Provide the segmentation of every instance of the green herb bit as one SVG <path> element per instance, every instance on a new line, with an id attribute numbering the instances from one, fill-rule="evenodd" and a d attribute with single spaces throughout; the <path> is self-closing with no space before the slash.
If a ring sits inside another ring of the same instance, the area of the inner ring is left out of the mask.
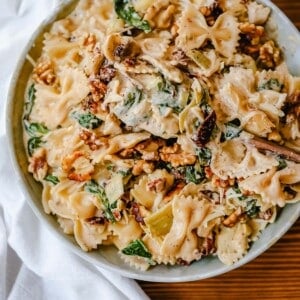
<path id="1" fill-rule="evenodd" d="M 34 150 L 40 147 L 42 143 L 44 143 L 41 138 L 42 137 L 31 137 L 28 141 L 27 145 L 27 149 L 29 156 L 32 156 L 34 152 Z"/>
<path id="2" fill-rule="evenodd" d="M 140 103 L 140 102 L 142 98 L 142 91 L 139 89 L 137 88 L 127 94 L 127 98 L 125 99 L 124 106 L 128 108 L 129 109 L 134 105 Z"/>
<path id="3" fill-rule="evenodd" d="M 137 240 L 132 241 L 128 246 L 121 250 L 122 253 L 126 255 L 134 256 L 138 256 L 151 259 L 152 255 L 141 240 L 137 239 Z"/>
<path id="4" fill-rule="evenodd" d="M 118 16 L 122 19 L 129 25 L 133 26 L 144 31 L 144 32 L 148 33 L 152 30 L 151 29 L 149 22 L 145 20 L 142 20 L 142 17 L 135 11 L 134 7 L 130 4 L 128 0 L 114 0 L 114 4 L 115 10 Z"/>
<path id="5" fill-rule="evenodd" d="M 205 174 L 202 167 L 198 170 L 193 166 L 187 166 L 185 169 L 185 178 L 187 182 L 192 182 L 196 184 L 197 184 L 201 183 L 204 179 L 205 178 Z"/>
<path id="6" fill-rule="evenodd" d="M 48 128 L 44 125 L 39 123 L 30 123 L 26 120 L 24 120 L 24 122 L 25 128 L 29 135 L 32 136 L 40 136 L 48 133 L 49 132 Z"/>
<path id="7" fill-rule="evenodd" d="M 178 91 L 178 86 L 176 84 L 172 84 L 171 82 L 167 80 L 163 77 L 161 81 L 157 84 L 157 87 L 160 92 L 163 92 L 172 95 L 174 98 L 177 95 Z"/>
<path id="8" fill-rule="evenodd" d="M 210 163 L 212 155 L 210 149 L 206 147 L 199 147 L 197 148 L 196 149 L 196 153 L 198 156 L 199 162 L 201 166 L 208 166 Z"/>
<path id="9" fill-rule="evenodd" d="M 24 119 L 29 119 L 29 117 L 32 111 L 34 104 L 36 96 L 35 95 L 36 92 L 35 85 L 33 84 L 29 87 L 28 92 L 28 99 L 25 103 L 25 112 Z"/>
<path id="10" fill-rule="evenodd" d="M 284 85 L 279 82 L 278 79 L 276 79 L 272 78 L 261 84 L 258 88 L 259 91 L 266 90 L 271 90 L 279 92 L 283 89 Z"/>
<path id="11" fill-rule="evenodd" d="M 102 123 L 103 121 L 94 115 L 90 113 L 82 114 L 78 112 L 73 112 L 72 115 L 73 118 L 78 121 L 79 124 L 83 127 L 89 129 L 95 129 L 99 127 Z"/>
<path id="12" fill-rule="evenodd" d="M 224 124 L 225 126 L 225 130 L 222 134 L 221 137 L 221 141 L 223 142 L 227 140 L 230 140 L 234 138 L 239 136 L 242 129 L 238 126 L 240 126 L 240 123 L 238 119 L 236 119 L 234 120 Z"/>
<path id="13" fill-rule="evenodd" d="M 46 181 L 50 182 L 55 185 L 59 183 L 59 181 L 58 177 L 51 174 L 49 174 L 43 179 Z"/>
<path id="14" fill-rule="evenodd" d="M 277 170 L 281 170 L 287 167 L 287 163 L 285 159 L 281 156 L 277 156 L 276 158 L 278 162 Z"/>
<path id="15" fill-rule="evenodd" d="M 250 199 L 252 200 L 248 200 L 246 206 L 246 212 L 247 216 L 248 216 L 252 218 L 257 216 L 257 215 L 260 211 L 260 207 L 258 206 L 256 206 L 256 200 L 254 199 Z"/>
<path id="16" fill-rule="evenodd" d="M 105 192 L 105 189 L 96 182 L 97 181 L 92 180 L 88 182 L 87 182 L 84 187 L 85 191 L 89 192 L 96 195 L 99 201 L 101 201 L 101 202 L 105 208 L 105 212 L 104 210 L 105 216 L 106 218 L 111 221 L 114 222 L 115 220 L 113 213 L 112 213 L 110 204 Z"/>

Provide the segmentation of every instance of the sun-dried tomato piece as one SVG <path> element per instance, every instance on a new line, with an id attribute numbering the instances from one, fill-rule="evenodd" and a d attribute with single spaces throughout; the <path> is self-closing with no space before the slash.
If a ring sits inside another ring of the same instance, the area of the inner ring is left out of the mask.
<path id="1" fill-rule="evenodd" d="M 195 144 L 200 147 L 206 146 L 204 145 L 209 142 L 210 138 L 215 127 L 216 121 L 216 114 L 213 110 L 206 118 L 202 124 L 200 126 L 197 133 L 196 137 L 194 139 Z"/>

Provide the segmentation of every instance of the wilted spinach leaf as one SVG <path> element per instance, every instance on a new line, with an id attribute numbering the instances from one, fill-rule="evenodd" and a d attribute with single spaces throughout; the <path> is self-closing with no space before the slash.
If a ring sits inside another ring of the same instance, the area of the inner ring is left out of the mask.
<path id="1" fill-rule="evenodd" d="M 28 140 L 27 144 L 27 148 L 29 156 L 32 156 L 35 149 L 39 148 L 42 143 L 44 143 L 41 138 L 42 137 L 38 137 L 34 136 L 36 137 L 32 137 Z"/>
<path id="2" fill-rule="evenodd" d="M 55 185 L 59 183 L 59 181 L 58 177 L 50 174 L 49 174 L 43 179 L 45 180 L 49 182 L 50 182 Z"/>
<path id="3" fill-rule="evenodd" d="M 134 8 L 130 3 L 130 1 L 126 0 L 114 0 L 114 2 L 115 10 L 118 16 L 122 19 L 129 25 L 133 26 L 144 31 L 144 32 L 149 33 L 151 30 L 150 24 L 146 20 L 142 20 L 142 17 L 136 12 Z"/>
<path id="4" fill-rule="evenodd" d="M 79 124 L 83 127 L 89 129 L 95 129 L 99 127 L 102 123 L 103 121 L 94 115 L 90 113 L 85 113 L 73 112 L 72 115 L 73 118 L 78 121 Z"/>
<path id="5" fill-rule="evenodd" d="M 132 241 L 128 246 L 121 250 L 122 253 L 126 255 L 137 256 L 138 256 L 151 259 L 150 258 L 153 256 L 151 254 L 144 244 L 141 240 L 137 239 L 137 240 Z"/>
<path id="6" fill-rule="evenodd" d="M 114 222 L 115 220 L 114 216 L 111 210 L 112 208 L 107 197 L 106 192 L 105 194 L 105 189 L 96 182 L 97 181 L 92 180 L 87 183 L 86 183 L 84 187 L 85 191 L 89 192 L 96 195 L 98 199 L 103 205 L 105 208 L 105 209 L 104 213 L 106 218 L 111 221 Z"/>

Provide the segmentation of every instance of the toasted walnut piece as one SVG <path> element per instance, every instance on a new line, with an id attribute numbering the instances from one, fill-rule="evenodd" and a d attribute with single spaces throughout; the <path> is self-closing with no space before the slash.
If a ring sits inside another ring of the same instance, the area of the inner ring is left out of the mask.
<path id="1" fill-rule="evenodd" d="M 95 47 L 96 43 L 97 39 L 96 41 L 96 36 L 94 34 L 90 33 L 86 35 L 83 40 L 83 46 L 86 46 L 88 50 L 89 51 L 93 51 Z"/>
<path id="2" fill-rule="evenodd" d="M 44 148 L 40 148 L 34 152 L 33 156 L 29 158 L 29 164 L 28 171 L 32 173 L 34 177 L 37 181 L 41 181 L 47 174 L 48 168 L 48 166 L 46 158 L 46 151 Z"/>
<path id="3" fill-rule="evenodd" d="M 159 160 L 158 150 L 162 145 L 163 144 L 159 141 L 161 140 L 150 140 L 150 139 L 140 143 L 134 147 L 141 155 L 142 153 L 142 159 L 146 160 L 157 161 Z"/>
<path id="4" fill-rule="evenodd" d="M 241 207 L 237 207 L 239 208 L 235 211 L 223 221 L 223 225 L 227 227 L 233 227 L 241 218 L 243 213 Z"/>
<path id="5" fill-rule="evenodd" d="M 149 190 L 150 191 L 154 191 L 158 193 L 163 191 L 165 189 L 166 183 L 166 179 L 164 178 L 157 178 L 147 183 L 147 187 Z"/>
<path id="6" fill-rule="evenodd" d="M 264 27 L 262 26 L 257 26 L 254 24 L 248 23 L 250 22 L 247 22 L 239 24 L 239 29 L 240 29 L 242 33 L 248 34 L 253 38 L 258 37 L 262 37 L 264 34 Z"/>
<path id="7" fill-rule="evenodd" d="M 107 138 L 98 138 L 96 134 L 93 132 L 86 130 L 82 130 L 79 135 L 80 139 L 84 141 L 85 144 L 89 146 L 89 148 L 93 151 L 99 149 L 101 146 L 109 144 L 108 143 Z"/>
<path id="8" fill-rule="evenodd" d="M 177 185 L 168 192 L 163 199 L 164 202 L 166 203 L 170 201 L 174 198 L 174 196 L 179 194 L 183 188 L 184 188 L 185 184 L 184 182 L 180 181 Z"/>
<path id="9" fill-rule="evenodd" d="M 98 101 L 94 101 L 94 99 L 92 95 L 90 94 L 81 102 L 82 106 L 83 109 L 86 110 L 90 111 L 95 114 L 99 112 L 99 108 L 100 102 Z"/>
<path id="10" fill-rule="evenodd" d="M 56 77 L 54 71 L 53 66 L 50 60 L 46 60 L 39 62 L 34 68 L 32 77 L 34 81 L 38 83 L 42 83 L 48 85 L 52 85 L 55 81 Z"/>
<path id="11" fill-rule="evenodd" d="M 123 158 L 133 158 L 136 154 L 136 150 L 133 148 L 128 148 L 124 149 L 118 153 L 120 157 L 121 156 Z"/>
<path id="12" fill-rule="evenodd" d="M 233 178 L 231 178 L 224 180 L 218 177 L 217 175 L 213 174 L 212 177 L 212 185 L 215 187 L 227 188 L 229 186 L 233 186 L 235 182 L 235 179 Z"/>
<path id="13" fill-rule="evenodd" d="M 196 156 L 192 154 L 182 151 L 180 145 L 176 143 L 174 145 L 170 146 L 165 146 L 158 150 L 160 151 L 159 155 L 161 160 L 171 163 L 171 165 L 175 168 L 179 166 L 190 165 L 194 164 L 196 161 Z"/>
<path id="14" fill-rule="evenodd" d="M 107 87 L 105 83 L 104 84 L 98 76 L 95 77 L 91 77 L 89 81 L 89 86 L 91 91 L 92 97 L 95 102 L 100 102 L 104 97 L 107 91 Z"/>
<path id="15" fill-rule="evenodd" d="M 174 145 L 170 146 L 166 146 L 162 147 L 162 150 L 161 148 L 160 153 L 165 154 L 173 154 L 178 153 L 180 149 L 180 145 L 176 143 Z"/>
<path id="16" fill-rule="evenodd" d="M 148 174 L 152 173 L 154 171 L 155 167 L 153 163 L 151 162 L 147 162 L 144 160 L 138 160 L 137 162 L 136 160 L 134 167 L 133 165 L 132 174 L 135 176 L 141 175 L 144 172 Z"/>
<path id="17" fill-rule="evenodd" d="M 211 6 L 204 6 L 200 7 L 200 11 L 203 15 L 205 17 L 206 21 L 209 26 L 213 26 L 216 20 L 223 12 L 223 11 L 217 2 L 216 2 Z"/>
<path id="18" fill-rule="evenodd" d="M 187 165 L 193 165 L 196 161 L 196 156 L 192 154 L 184 152 L 180 152 L 182 153 L 174 154 L 167 154 L 161 153 L 160 155 L 160 159 L 166 162 L 172 163 L 171 164 L 172 166 L 176 168 L 177 167 Z"/>
<path id="19" fill-rule="evenodd" d="M 67 173 L 67 175 L 68 179 L 73 180 L 80 182 L 86 181 L 91 179 L 91 175 L 94 171 L 94 167 L 90 162 L 86 155 L 83 151 L 76 151 L 71 154 L 66 156 L 62 161 L 62 165 L 63 171 Z"/>
<path id="20" fill-rule="evenodd" d="M 269 68 L 273 68 L 277 66 L 280 62 L 281 58 L 281 53 L 279 48 L 277 48 L 272 40 L 268 41 L 261 46 L 259 50 L 259 58 L 260 62 L 266 67 Z"/>

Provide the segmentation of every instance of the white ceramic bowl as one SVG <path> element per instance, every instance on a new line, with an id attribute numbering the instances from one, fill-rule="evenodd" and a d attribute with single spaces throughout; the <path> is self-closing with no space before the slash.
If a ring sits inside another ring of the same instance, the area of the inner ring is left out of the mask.
<path id="1" fill-rule="evenodd" d="M 57 242 L 62 243 L 72 251 L 84 259 L 95 265 L 111 270 L 128 277 L 147 281 L 166 282 L 180 282 L 197 280 L 212 277 L 229 271 L 239 267 L 255 258 L 266 250 L 280 238 L 292 225 L 300 215 L 300 203 L 288 205 L 283 210 L 274 224 L 268 226 L 261 236 L 259 240 L 252 245 L 248 253 L 239 261 L 231 266 L 224 266 L 217 258 L 209 257 L 188 266 L 157 266 L 145 272 L 139 271 L 132 268 L 127 265 L 118 257 L 117 250 L 113 247 L 102 247 L 99 250 L 87 253 L 81 250 L 75 241 L 74 238 L 63 234 L 55 218 L 44 213 L 41 201 L 41 194 L 42 190 L 41 185 L 37 183 L 27 171 L 27 160 L 23 143 L 22 132 L 22 114 L 24 102 L 24 92 L 27 80 L 32 69 L 31 64 L 25 59 L 28 52 L 34 58 L 38 57 L 41 51 L 42 34 L 47 30 L 54 20 L 58 19 L 67 15 L 72 9 L 76 1 L 72 0 L 68 4 L 61 5 L 53 15 L 45 22 L 40 26 L 29 42 L 22 55 L 12 79 L 7 107 L 7 129 L 9 140 L 10 151 L 15 169 L 20 179 L 20 183 L 31 207 L 41 222 L 45 224 L 57 237 Z M 272 8 L 272 19 L 277 26 L 277 40 L 282 48 L 289 68 L 293 75 L 300 75 L 300 35 L 297 29 L 279 9 L 268 0 L 262 0 L 261 2 Z"/>

